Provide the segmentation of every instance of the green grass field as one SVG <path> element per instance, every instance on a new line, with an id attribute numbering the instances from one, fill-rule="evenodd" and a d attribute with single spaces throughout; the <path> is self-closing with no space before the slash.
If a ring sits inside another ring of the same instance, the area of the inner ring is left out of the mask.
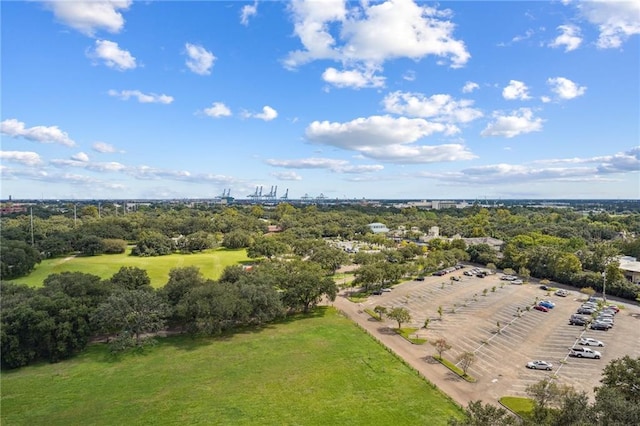
<path id="1" fill-rule="evenodd" d="M 462 411 L 458 406 L 332 308 L 320 308 L 313 315 L 272 325 L 259 331 L 249 331 L 214 339 L 194 339 L 184 336 L 161 339 L 158 345 L 140 354 L 127 354 L 117 359 L 110 358 L 104 345 L 95 345 L 76 358 L 56 364 L 42 364 L 2 373 L 2 425 L 156 425 L 160 424 L 247 425 L 364 425 L 382 424 L 403 425 L 444 425 L 451 416 L 461 417 Z"/>
<path id="2" fill-rule="evenodd" d="M 109 278 L 123 266 L 129 266 L 138 267 L 146 270 L 154 287 L 162 287 L 167 282 L 170 269 L 178 267 L 197 266 L 206 278 L 217 279 L 221 274 L 225 267 L 249 261 L 244 249 L 236 250 L 218 249 L 192 254 L 174 254 L 165 256 L 149 257 L 130 256 L 130 248 L 123 254 L 92 256 L 82 256 L 66 258 L 47 259 L 38 264 L 33 272 L 26 277 L 16 278 L 13 282 L 26 284 L 36 287 L 41 286 L 45 278 L 50 274 L 70 271 L 94 274 L 103 278 Z"/>

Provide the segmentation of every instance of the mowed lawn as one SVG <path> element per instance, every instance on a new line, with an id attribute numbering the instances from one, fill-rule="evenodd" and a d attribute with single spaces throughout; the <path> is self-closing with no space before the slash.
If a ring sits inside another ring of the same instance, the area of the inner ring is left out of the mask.
<path id="1" fill-rule="evenodd" d="M 41 286 L 45 278 L 50 274 L 70 271 L 94 274 L 103 278 L 109 278 L 123 266 L 136 267 L 146 270 L 154 287 L 161 287 L 166 284 L 170 269 L 178 267 L 197 266 L 206 278 L 216 279 L 220 277 L 225 267 L 249 261 L 245 249 L 231 250 L 221 248 L 193 254 L 173 254 L 165 256 L 146 257 L 130 256 L 131 247 L 125 254 L 90 256 L 79 256 L 68 258 L 47 259 L 36 265 L 35 270 L 27 276 L 15 279 L 14 282 L 27 284 L 36 287 Z"/>
<path id="2" fill-rule="evenodd" d="M 438 390 L 434 388 L 333 308 L 319 308 L 314 315 L 281 322 L 257 331 L 239 333 L 221 338 L 192 339 L 186 336 L 161 339 L 158 345 L 140 354 L 128 354 L 116 359 L 110 358 L 104 345 L 94 345 L 79 357 L 56 364 L 41 364 L 13 371 L 2 371 L 2 425 L 172 425 L 176 424 L 229 425 L 444 425 L 451 416 L 461 416 L 462 410 Z"/>

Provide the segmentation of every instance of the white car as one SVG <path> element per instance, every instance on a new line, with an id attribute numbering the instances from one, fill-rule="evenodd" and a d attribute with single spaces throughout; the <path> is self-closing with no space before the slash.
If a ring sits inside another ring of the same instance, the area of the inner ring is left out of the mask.
<path id="1" fill-rule="evenodd" d="M 601 354 L 599 351 L 595 351 L 589 348 L 581 347 L 575 347 L 570 349 L 570 356 L 581 358 L 588 358 L 599 359 L 601 358 Z"/>
<path id="2" fill-rule="evenodd" d="M 569 294 L 570 293 L 566 290 L 562 289 L 558 289 L 555 293 L 555 295 L 562 297 L 567 297 Z"/>
<path id="3" fill-rule="evenodd" d="M 530 369 L 545 370 L 549 371 L 553 368 L 553 364 L 549 362 L 540 360 L 534 360 L 534 361 L 527 362 L 526 367 Z"/>
<path id="4" fill-rule="evenodd" d="M 582 337 L 578 342 L 578 344 L 588 346 L 595 346 L 604 347 L 604 343 L 601 341 L 597 340 L 593 338 L 586 337 Z"/>

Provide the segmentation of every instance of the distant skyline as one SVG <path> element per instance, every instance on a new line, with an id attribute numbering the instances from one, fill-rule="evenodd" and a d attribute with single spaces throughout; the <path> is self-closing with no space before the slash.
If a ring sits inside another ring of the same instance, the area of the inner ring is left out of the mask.
<path id="1" fill-rule="evenodd" d="M 262 185 L 264 194 L 277 185 L 279 198 L 288 189 L 290 198 L 321 195 L 334 199 L 640 199 L 640 1 L 479 1 L 429 2 L 406 0 L 348 2 L 337 0 L 318 1 L 62 1 L 1 2 L 1 36 L 0 199 L 145 199 L 212 198 L 230 190 L 231 197 L 246 198 Z"/>

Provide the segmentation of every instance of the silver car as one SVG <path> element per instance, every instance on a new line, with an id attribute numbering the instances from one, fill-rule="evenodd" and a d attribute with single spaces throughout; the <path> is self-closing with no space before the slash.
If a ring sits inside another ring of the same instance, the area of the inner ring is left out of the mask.
<path id="1" fill-rule="evenodd" d="M 553 364 L 549 362 L 540 360 L 535 360 L 527 363 L 526 367 L 530 369 L 545 370 L 549 371 L 553 369 Z"/>

